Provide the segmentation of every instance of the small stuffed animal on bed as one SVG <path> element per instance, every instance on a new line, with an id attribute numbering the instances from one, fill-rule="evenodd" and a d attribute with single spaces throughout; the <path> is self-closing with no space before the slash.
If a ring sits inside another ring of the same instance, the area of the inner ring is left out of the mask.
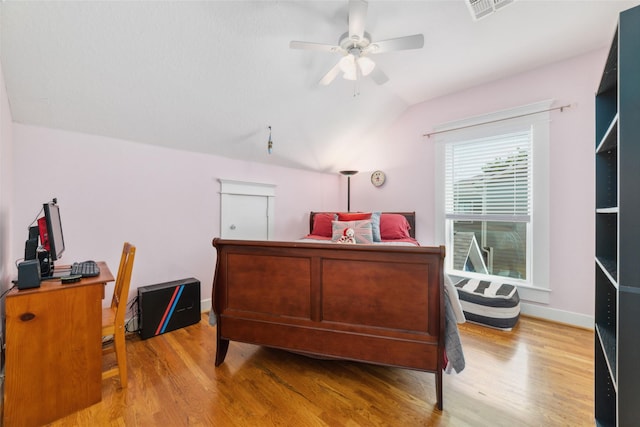
<path id="1" fill-rule="evenodd" d="M 355 231 L 351 228 L 345 228 L 343 232 L 343 236 L 342 236 L 335 242 L 339 243 L 356 244 L 355 235 Z"/>

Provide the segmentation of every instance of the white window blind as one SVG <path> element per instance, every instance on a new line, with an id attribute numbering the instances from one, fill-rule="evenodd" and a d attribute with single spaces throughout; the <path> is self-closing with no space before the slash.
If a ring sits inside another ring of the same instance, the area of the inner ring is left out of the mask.
<path id="1" fill-rule="evenodd" d="M 531 155 L 532 135 L 531 130 L 460 142 L 446 144 L 445 153 L 445 215 L 447 219 L 497 221 L 529 222 L 531 213 L 532 175 Z"/>

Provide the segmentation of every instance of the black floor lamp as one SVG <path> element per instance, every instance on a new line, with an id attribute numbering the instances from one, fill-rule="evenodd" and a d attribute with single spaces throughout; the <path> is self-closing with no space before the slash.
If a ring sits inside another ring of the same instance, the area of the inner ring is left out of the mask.
<path id="1" fill-rule="evenodd" d="M 344 171 L 340 171 L 340 174 L 347 176 L 348 183 L 347 200 L 347 212 L 350 212 L 350 180 L 351 176 L 357 174 L 358 172 L 359 171 L 351 170 L 342 170 Z"/>

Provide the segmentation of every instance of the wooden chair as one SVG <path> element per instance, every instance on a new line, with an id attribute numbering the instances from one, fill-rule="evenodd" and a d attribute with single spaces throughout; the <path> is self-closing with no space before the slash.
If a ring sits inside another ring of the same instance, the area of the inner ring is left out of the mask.
<path id="1" fill-rule="evenodd" d="M 102 379 L 104 379 L 119 375 L 121 388 L 127 388 L 127 374 L 125 340 L 125 327 L 124 322 L 127 309 L 127 302 L 136 247 L 125 241 L 116 279 L 114 292 L 110 306 L 102 309 L 102 336 L 105 337 L 113 336 L 113 341 L 110 345 L 103 347 L 103 354 L 115 352 L 116 358 L 117 366 L 102 372 Z"/>

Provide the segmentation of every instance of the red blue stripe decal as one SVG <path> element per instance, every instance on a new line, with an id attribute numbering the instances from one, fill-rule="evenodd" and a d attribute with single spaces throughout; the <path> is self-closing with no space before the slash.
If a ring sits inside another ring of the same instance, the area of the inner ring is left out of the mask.
<path id="1" fill-rule="evenodd" d="M 176 287 L 169 303 L 155 333 L 157 335 L 164 333 L 173 313 L 182 293 L 184 289 L 185 285 L 181 285 Z"/>

